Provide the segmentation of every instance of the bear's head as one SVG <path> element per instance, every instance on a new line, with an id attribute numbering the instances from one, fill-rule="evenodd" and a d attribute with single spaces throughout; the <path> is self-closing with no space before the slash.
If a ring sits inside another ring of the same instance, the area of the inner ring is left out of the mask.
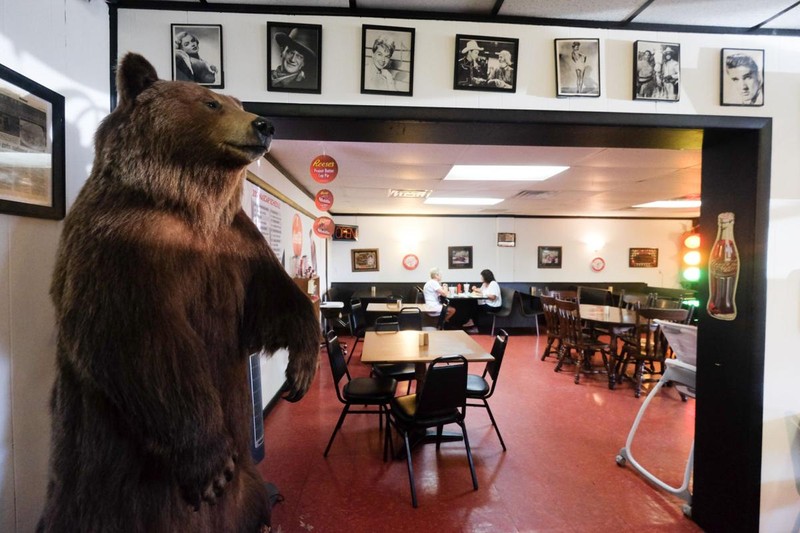
<path id="1" fill-rule="evenodd" d="M 238 99 L 217 93 L 195 83 L 159 80 L 153 66 L 141 55 L 129 53 L 120 62 L 117 74 L 119 100 L 117 108 L 104 120 L 96 134 L 96 155 L 94 172 L 100 179 L 135 189 L 153 198 L 156 202 L 177 205 L 191 204 L 202 197 L 213 203 L 215 197 L 224 202 L 230 200 L 241 185 L 243 168 L 267 152 L 274 129 L 267 119 L 245 111 Z"/>

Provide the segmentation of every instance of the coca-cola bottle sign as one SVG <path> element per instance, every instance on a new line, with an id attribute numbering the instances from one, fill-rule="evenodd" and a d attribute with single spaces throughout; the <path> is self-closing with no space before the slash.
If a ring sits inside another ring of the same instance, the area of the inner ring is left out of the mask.
<path id="1" fill-rule="evenodd" d="M 310 175 L 317 183 L 328 183 L 334 180 L 338 174 L 338 165 L 335 159 L 330 156 L 324 154 L 314 157 L 310 165 Z"/>

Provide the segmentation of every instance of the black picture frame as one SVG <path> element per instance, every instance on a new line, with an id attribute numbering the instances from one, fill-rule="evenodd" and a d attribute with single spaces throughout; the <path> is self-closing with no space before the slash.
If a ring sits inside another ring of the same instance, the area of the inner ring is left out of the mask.
<path id="1" fill-rule="evenodd" d="M 473 246 L 453 246 L 448 248 L 448 269 L 469 269 L 473 268 Z"/>
<path id="2" fill-rule="evenodd" d="M 663 42 L 636 40 L 633 45 L 633 100 L 642 100 L 676 102 L 680 100 L 681 75 L 680 70 L 680 44 Z"/>
<path id="3" fill-rule="evenodd" d="M 1 64 L 0 65 L 0 148 L 0 213 L 30 217 L 60 220 L 65 216 L 65 129 L 64 97 L 48 88 Z"/>
<path id="4" fill-rule="evenodd" d="M 761 49 L 722 48 L 721 53 L 720 80 L 720 105 L 727 106 L 759 107 L 764 105 L 764 79 L 765 51 Z"/>
<path id="5" fill-rule="evenodd" d="M 629 248 L 629 268 L 654 268 L 658 267 L 658 248 Z"/>
<path id="6" fill-rule="evenodd" d="M 361 93 L 403 96 L 413 96 L 415 28 L 368 25 L 362 25 Z"/>
<path id="7" fill-rule="evenodd" d="M 172 53 L 172 80 L 179 81 L 191 81 L 212 89 L 224 89 L 223 39 L 222 34 L 222 25 L 206 24 L 178 24 L 174 23 L 170 25 Z M 192 40 L 196 44 L 195 48 L 183 49 L 187 46 L 191 46 Z"/>
<path id="8" fill-rule="evenodd" d="M 537 267 L 542 269 L 547 268 L 562 268 L 562 246 L 539 246 L 537 256 Z"/>
<path id="9" fill-rule="evenodd" d="M 458 90 L 512 92 L 516 91 L 519 39 L 513 38 L 478 36 L 457 34 L 455 37 L 454 72 L 453 89 Z"/>
<path id="10" fill-rule="evenodd" d="M 556 97 L 599 97 L 601 93 L 600 58 L 600 39 L 582 39 L 554 39 L 556 78 Z M 582 78 L 576 73 L 580 70 Z"/>
<path id="11" fill-rule="evenodd" d="M 322 34 L 322 25 L 268 22 L 267 27 L 267 91 L 321 94 Z M 283 53 L 291 53 L 286 62 L 288 66 L 284 66 Z M 297 65 L 298 60 L 302 61 L 301 65 Z"/>
<path id="12" fill-rule="evenodd" d="M 353 272 L 375 272 L 379 271 L 379 253 L 378 249 L 353 249 L 351 252 L 351 266 Z"/>

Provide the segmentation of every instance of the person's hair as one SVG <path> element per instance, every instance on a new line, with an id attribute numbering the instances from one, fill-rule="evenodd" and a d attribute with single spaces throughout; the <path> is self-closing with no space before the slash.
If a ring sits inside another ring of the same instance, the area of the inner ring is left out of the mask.
<path id="1" fill-rule="evenodd" d="M 576 41 L 574 42 L 573 42 L 571 46 L 574 48 L 578 47 L 579 49 L 580 45 L 580 42 Z"/>
<path id="2" fill-rule="evenodd" d="M 372 52 L 376 51 L 377 47 L 380 46 L 384 47 L 389 53 L 388 55 L 391 57 L 395 50 L 396 46 L 394 40 L 390 36 L 386 35 L 380 35 L 374 40 L 372 47 Z"/>
<path id="3" fill-rule="evenodd" d="M 506 63 L 511 63 L 512 59 L 512 57 L 511 53 L 507 50 L 502 50 L 497 54 L 499 59 L 500 57 L 505 58 Z"/>
<path id="4" fill-rule="evenodd" d="M 758 75 L 759 71 L 758 66 L 754 59 L 749 55 L 737 53 L 738 54 L 733 54 L 727 57 L 725 62 L 726 70 L 744 66 L 750 71 Z"/>
<path id="5" fill-rule="evenodd" d="M 187 31 L 182 31 L 176 35 L 174 42 L 175 47 L 179 49 L 181 48 L 183 39 L 187 36 L 191 38 L 193 42 L 199 43 L 198 38 L 193 34 Z"/>
<path id="6" fill-rule="evenodd" d="M 430 278 L 432 279 L 436 276 L 440 274 L 440 272 L 439 268 L 435 267 L 430 269 Z"/>
<path id="7" fill-rule="evenodd" d="M 496 281 L 494 276 L 491 270 L 487 269 L 483 269 L 480 274 L 483 279 L 485 283 L 489 283 L 493 281 Z"/>

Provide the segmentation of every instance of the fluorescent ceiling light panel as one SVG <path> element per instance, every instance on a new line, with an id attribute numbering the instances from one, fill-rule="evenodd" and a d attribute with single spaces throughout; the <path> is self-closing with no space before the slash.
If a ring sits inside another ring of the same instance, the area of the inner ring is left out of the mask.
<path id="1" fill-rule="evenodd" d="M 425 204 L 446 205 L 494 205 L 503 201 L 503 198 L 464 198 L 442 197 L 432 198 L 434 197 L 428 197 L 424 202 Z"/>
<path id="2" fill-rule="evenodd" d="M 650 202 L 632 206 L 635 208 L 698 208 L 702 205 L 699 199 L 695 200 L 683 199 L 678 199 L 676 200 L 665 200 Z"/>
<path id="3" fill-rule="evenodd" d="M 542 181 L 568 169 L 568 166 L 545 166 L 523 165 L 454 165 L 444 179 L 451 180 L 494 181 Z"/>

